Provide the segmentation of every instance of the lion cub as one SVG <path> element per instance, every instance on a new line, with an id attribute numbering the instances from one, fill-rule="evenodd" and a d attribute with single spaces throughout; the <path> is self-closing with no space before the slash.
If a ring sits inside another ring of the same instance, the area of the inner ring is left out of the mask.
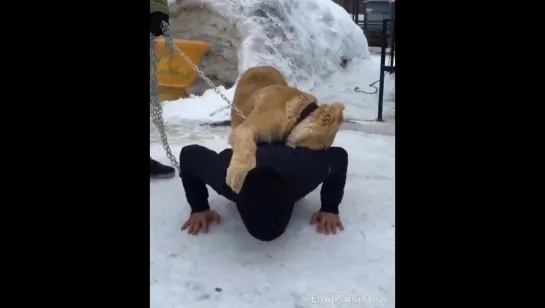
<path id="1" fill-rule="evenodd" d="M 314 96 L 289 86 L 282 75 L 276 68 L 268 66 L 249 68 L 241 77 L 236 89 L 233 103 L 236 108 L 245 115 L 246 119 L 242 118 L 235 109 L 231 109 L 231 130 L 228 143 L 232 146 L 233 154 L 227 172 L 226 183 L 234 192 L 239 193 L 247 173 L 256 166 L 256 151 L 258 142 L 265 142 L 286 141 L 287 145 L 294 147 L 307 147 L 313 149 L 325 149 L 331 145 L 343 119 L 344 104 L 336 103 L 330 105 L 324 104 L 318 107 Z M 304 119 L 300 119 L 303 112 L 309 113 Z"/>

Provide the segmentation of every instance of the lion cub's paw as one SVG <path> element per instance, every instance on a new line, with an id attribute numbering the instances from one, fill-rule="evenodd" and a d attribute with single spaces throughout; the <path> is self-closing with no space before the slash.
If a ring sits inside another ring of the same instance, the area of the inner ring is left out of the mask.
<path id="1" fill-rule="evenodd" d="M 226 180 L 226 184 L 236 193 L 240 193 L 242 187 L 245 179 L 249 171 L 255 168 L 256 162 L 255 164 L 255 159 L 245 162 L 231 162 L 231 163 L 227 170 Z"/>

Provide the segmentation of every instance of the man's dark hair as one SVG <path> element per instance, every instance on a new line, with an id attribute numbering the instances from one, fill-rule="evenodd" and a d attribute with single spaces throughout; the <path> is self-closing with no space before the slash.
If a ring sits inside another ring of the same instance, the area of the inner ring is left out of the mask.
<path id="1" fill-rule="evenodd" d="M 267 167 L 259 167 L 250 171 L 247 176 L 238 197 L 237 207 L 244 223 L 249 233 L 254 237 L 262 241 L 270 241 L 275 239 L 283 234 L 288 224 L 292 214 L 295 202 L 292 192 L 291 186 L 286 179 L 272 169 Z"/>

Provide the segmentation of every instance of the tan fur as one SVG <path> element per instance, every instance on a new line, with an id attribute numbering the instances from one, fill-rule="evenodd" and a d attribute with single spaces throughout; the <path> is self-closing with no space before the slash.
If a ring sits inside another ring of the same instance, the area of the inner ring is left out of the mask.
<path id="1" fill-rule="evenodd" d="M 316 103 L 316 98 L 312 95 L 289 86 L 279 71 L 272 67 L 256 67 L 248 70 L 241 76 L 236 90 L 233 105 L 245 115 L 246 119 L 241 118 L 236 110 L 231 110 L 231 132 L 229 138 L 229 142 L 233 149 L 233 153 L 226 177 L 226 183 L 234 192 L 239 193 L 247 173 L 256 166 L 256 158 L 257 142 L 270 142 L 282 140 L 288 135 L 288 145 L 295 147 L 299 146 L 314 149 L 324 149 L 331 146 L 341 123 L 344 106 L 339 103 L 328 105 L 322 105 L 294 128 L 301 113 L 309 104 Z"/>
<path id="2" fill-rule="evenodd" d="M 268 66 L 261 66 L 259 67 L 254 67 L 247 70 L 241 77 L 239 81 L 235 92 L 233 104 L 245 115 L 249 115 L 254 108 L 254 100 L 249 100 L 247 99 L 258 90 L 271 85 L 281 85 L 288 86 L 288 85 L 281 73 L 276 68 Z M 236 128 L 244 119 L 236 112 L 231 112 L 231 129 Z"/>
<path id="3" fill-rule="evenodd" d="M 331 146 L 344 119 L 343 115 L 344 107 L 343 103 L 335 103 L 328 105 L 322 105 L 315 111 L 295 127 L 291 131 L 286 142 L 287 146 L 298 147 L 306 147 L 314 150 L 325 149 Z"/>

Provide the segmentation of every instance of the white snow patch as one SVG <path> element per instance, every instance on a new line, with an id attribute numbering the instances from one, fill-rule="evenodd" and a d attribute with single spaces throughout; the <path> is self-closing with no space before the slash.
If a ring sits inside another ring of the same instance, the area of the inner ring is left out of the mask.
<path id="1" fill-rule="evenodd" d="M 389 308 L 395 306 L 395 220 L 394 216 L 395 182 L 395 137 L 368 134 L 350 131 L 340 131 L 334 145 L 345 147 L 349 154 L 349 167 L 344 198 L 339 212 L 346 230 L 335 236 L 323 236 L 308 224 L 312 213 L 320 208 L 319 188 L 297 204 L 286 233 L 277 240 L 267 243 L 257 241 L 247 234 L 234 204 L 209 189 L 211 207 L 221 215 L 221 224 L 212 226 L 209 235 L 190 236 L 179 229 L 190 213 L 179 178 L 151 181 L 150 186 L 150 308 L 253 308 L 257 307 L 270 308 L 305 307 L 310 296 L 314 296 L 313 307 L 372 307 Z M 178 154 L 183 144 L 198 143 L 217 151 L 228 147 L 225 137 L 209 136 L 213 139 L 200 139 L 172 145 L 173 153 Z M 152 144 L 151 157 L 168 164 L 164 151 L 159 144 Z M 364 300 L 371 301 L 365 303 L 343 302 L 341 297 L 352 297 L 351 301 Z"/>
<path id="2" fill-rule="evenodd" d="M 203 40 L 210 43 L 210 51 L 201 64 L 201 70 L 218 85 L 222 84 L 229 87 L 236 82 L 238 76 L 251 67 L 263 65 L 273 65 L 282 72 L 290 84 L 317 96 L 320 103 L 338 101 L 345 103 L 345 119 L 350 120 L 372 120 L 376 118 L 377 96 L 355 92 L 355 86 L 367 91 L 372 90 L 367 86 L 379 78 L 379 65 L 371 57 L 363 31 L 354 23 L 350 15 L 340 6 L 330 0 L 186 0 L 178 2 L 170 0 L 171 24 L 174 36 L 178 38 Z M 191 120 L 202 122 L 228 119 L 228 111 L 211 117 L 202 110 L 213 111 L 222 107 L 225 103 L 219 96 L 213 92 L 205 93 L 206 99 L 189 98 L 165 103 L 164 115 L 167 124 L 180 124 L 184 121 Z M 200 80 L 196 85 L 196 93 L 201 93 L 209 87 Z M 342 59 L 348 59 L 347 68 L 340 66 Z M 230 88 L 228 98 L 232 99 L 234 88 Z M 202 111 L 194 114 L 189 112 L 197 109 Z M 199 107 L 189 107 L 181 105 L 199 105 Z"/>
<path id="3" fill-rule="evenodd" d="M 229 113 L 230 112 L 229 108 L 223 109 L 228 105 L 224 100 L 211 89 L 206 91 L 202 96 L 189 95 L 191 96 L 182 100 L 166 102 L 163 106 L 163 115 L 165 123 L 169 124 L 192 123 L 201 123 L 204 121 L 212 121 L 212 122 L 228 120 L 230 118 Z M 226 90 L 222 85 L 216 88 L 229 99 L 232 101 L 234 96 L 235 87 Z"/>

